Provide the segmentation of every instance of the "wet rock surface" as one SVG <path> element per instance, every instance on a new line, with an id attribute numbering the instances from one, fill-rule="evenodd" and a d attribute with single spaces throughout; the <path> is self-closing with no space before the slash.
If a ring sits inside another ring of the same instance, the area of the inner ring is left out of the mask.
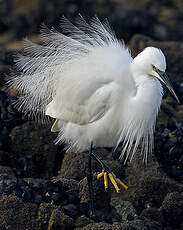
<path id="1" fill-rule="evenodd" d="M 1 229 L 13 229 L 18 230 L 22 228 L 23 225 L 25 229 L 36 229 L 36 225 L 35 220 L 37 212 L 37 206 L 36 204 L 28 203 L 24 203 L 21 199 L 16 196 L 5 196 L 5 195 L 0 197 L 0 207 L 1 205 L 0 214 L 0 225 Z"/>
<path id="2" fill-rule="evenodd" d="M 109 209 L 110 196 L 110 192 L 105 192 L 104 185 L 102 180 L 97 180 L 97 175 L 96 172 L 93 176 L 93 180 L 94 194 L 94 200 L 95 206 L 99 207 L 99 210 L 103 210 L 107 212 L 107 209 Z M 79 184 L 79 193 L 80 201 L 85 203 L 89 201 L 89 195 L 87 179 L 86 177 L 80 181 Z"/>
<path id="3" fill-rule="evenodd" d="M 179 227 L 182 221 L 183 214 L 182 209 L 181 211 L 183 205 L 182 203 L 182 199 L 183 193 L 173 192 L 172 193 L 168 193 L 165 198 L 160 209 L 162 212 L 164 216 L 167 221 L 167 224 L 169 224 L 176 228 L 178 225 Z"/>
<path id="4" fill-rule="evenodd" d="M 183 74 L 182 13 L 183 5 L 181 0 L 165 1 L 140 1 L 132 0 L 128 2 L 124 0 L 92 1 L 59 1 L 35 0 L 31 1 L 23 0 L 2 0 L 0 10 L 0 136 L 0 230 L 48 230 L 63 229 L 68 230 L 72 229 L 136 230 L 183 230 L 183 201 L 183 117 Z M 179 105 L 165 92 L 155 131 L 155 148 L 153 156 L 149 160 L 147 165 L 143 164 L 141 156 L 137 153 L 132 161 L 124 165 L 117 160 L 121 149 L 112 154 L 112 149 L 96 149 L 95 153 L 102 159 L 121 180 L 129 186 L 127 192 L 121 188 L 120 194 L 116 194 L 113 186 L 109 181 L 109 190 L 105 192 L 103 184 L 103 178 L 96 180 L 97 173 L 101 172 L 101 166 L 93 160 L 93 171 L 96 218 L 89 218 L 89 195 L 86 175 L 88 160 L 88 152 L 77 154 L 73 151 L 65 152 L 64 146 L 56 146 L 52 143 L 55 137 L 50 131 L 51 124 L 42 126 L 42 121 L 34 121 L 17 111 L 11 102 L 15 102 L 18 96 L 15 89 L 7 90 L 5 77 L 13 66 L 15 50 L 23 50 L 22 38 L 28 35 L 32 41 L 39 42 L 38 31 L 43 20 L 49 27 L 53 26 L 58 29 L 60 17 L 63 13 L 70 19 L 74 21 L 79 12 L 88 18 L 96 13 L 102 19 L 107 17 L 119 38 L 123 38 L 128 44 L 134 57 L 147 46 L 154 46 L 160 48 L 165 53 L 167 60 L 167 72 L 177 93 L 181 103 Z"/>
<path id="5" fill-rule="evenodd" d="M 38 123 L 33 123 L 29 122 L 12 129 L 10 134 L 11 140 L 12 138 L 11 144 L 11 148 L 16 150 L 16 154 L 18 153 L 20 157 L 16 163 L 17 171 L 20 175 L 26 174 L 24 175 L 30 177 L 35 177 L 48 178 L 52 176 L 56 173 L 54 168 L 58 149 L 56 145 L 53 143 L 55 136 L 51 135 L 50 131 L 51 125 L 45 126 Z M 62 156 L 62 154 L 59 150 L 60 160 Z"/>
<path id="6" fill-rule="evenodd" d="M 74 152 L 70 151 L 66 153 L 63 159 L 61 168 L 59 172 L 59 175 L 61 175 L 65 178 L 72 178 L 76 180 L 80 180 L 86 176 L 86 174 L 88 167 L 88 152 L 83 152 L 79 154 L 78 154 Z M 118 161 L 113 160 L 111 152 L 103 148 L 99 149 L 95 149 L 94 152 L 95 154 L 100 156 L 100 159 L 106 163 L 107 163 L 110 168 L 116 175 L 117 176 L 121 176 L 123 171 L 123 167 L 121 165 Z M 101 172 L 102 169 L 100 165 L 94 160 L 92 162 L 92 171 L 95 172 Z"/>

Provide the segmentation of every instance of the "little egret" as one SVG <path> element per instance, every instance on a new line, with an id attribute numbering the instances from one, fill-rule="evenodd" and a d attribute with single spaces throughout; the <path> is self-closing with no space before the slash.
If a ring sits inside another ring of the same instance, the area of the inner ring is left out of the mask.
<path id="1" fill-rule="evenodd" d="M 46 115 L 56 119 L 50 131 L 59 133 L 55 143 L 63 142 L 66 143 L 68 148 L 71 148 L 78 152 L 89 150 L 89 174 L 87 175 L 91 199 L 93 195 L 92 186 L 91 163 L 91 156 L 95 158 L 103 167 L 103 172 L 98 175 L 98 178 L 104 176 L 105 189 L 108 187 L 107 180 L 107 174 L 118 192 L 119 190 L 116 182 L 121 185 L 126 189 L 128 189 L 92 151 L 92 147 L 116 147 L 122 142 L 121 160 L 124 156 L 126 160 L 133 157 L 139 145 L 146 162 L 148 154 L 152 154 L 154 128 L 158 111 L 162 102 L 163 89 L 161 83 L 164 83 L 176 99 L 179 101 L 169 80 L 165 72 L 166 68 L 166 62 L 165 57 L 160 49 L 152 47 L 147 47 L 133 59 L 128 49 L 123 42 L 118 40 L 108 24 L 107 20 L 102 23 L 96 16 L 88 23 L 80 16 L 75 25 L 63 17 L 61 23 L 62 34 L 54 29 L 49 29 L 44 25 L 41 30 L 41 45 L 35 44 L 29 41 L 25 41 L 25 52 L 16 57 L 16 64 L 21 73 L 16 76 L 12 76 L 9 81 L 10 86 L 17 88 L 20 92 L 21 97 L 18 101 L 18 106 L 23 112 L 42 117 Z M 91 202 L 91 208 L 93 211 L 93 205 Z"/>

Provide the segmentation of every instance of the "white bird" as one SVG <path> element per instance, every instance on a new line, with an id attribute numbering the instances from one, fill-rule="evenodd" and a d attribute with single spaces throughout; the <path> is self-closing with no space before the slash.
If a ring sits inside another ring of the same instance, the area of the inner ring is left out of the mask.
<path id="1" fill-rule="evenodd" d="M 122 142 L 122 150 L 120 160 L 124 157 L 132 159 L 139 145 L 141 146 L 141 151 L 146 161 L 148 154 L 152 154 L 153 144 L 153 136 L 156 119 L 162 100 L 163 90 L 161 83 L 164 83 L 178 101 L 178 99 L 165 73 L 166 67 L 166 62 L 165 57 L 161 50 L 157 48 L 151 47 L 146 48 L 133 59 L 128 49 L 125 45 L 123 41 L 118 40 L 106 20 L 103 24 L 96 16 L 88 23 L 80 16 L 75 26 L 65 18 L 62 18 L 61 27 L 65 35 L 53 29 L 50 30 L 44 26 L 41 31 L 41 45 L 34 44 L 26 40 L 25 54 L 17 56 L 16 64 L 21 73 L 17 76 L 12 76 L 9 82 L 10 86 L 18 89 L 22 95 L 19 100 L 18 107 L 26 113 L 30 113 L 36 116 L 41 115 L 47 115 L 56 119 L 52 127 L 51 131 L 58 132 L 57 143 L 63 142 L 67 144 L 68 148 L 72 147 L 75 151 L 79 152 L 89 149 L 91 144 L 95 147 L 116 147 Z"/>
<path id="2" fill-rule="evenodd" d="M 163 90 L 160 82 L 164 83 L 178 100 L 178 99 L 164 72 L 166 68 L 166 64 L 165 57 L 161 50 L 153 47 L 149 47 L 145 49 L 133 59 L 128 49 L 123 42 L 118 40 L 107 22 L 103 23 L 96 17 L 88 24 L 81 16 L 75 26 L 65 18 L 62 18 L 61 27 L 67 35 L 58 32 L 54 29 L 50 30 L 44 26 L 41 31 L 41 37 L 42 45 L 33 44 L 31 41 L 25 41 L 26 46 L 24 55 L 19 55 L 16 60 L 16 64 L 22 73 L 17 76 L 12 76 L 9 82 L 11 87 L 17 88 L 22 95 L 18 103 L 20 109 L 27 113 L 31 113 L 36 116 L 40 114 L 47 115 L 56 119 L 52 129 L 53 132 L 59 131 L 58 137 L 56 142 L 65 142 L 68 146 L 73 148 L 79 152 L 88 149 L 91 143 L 96 147 L 109 147 L 118 146 L 119 143 L 123 142 L 123 150 L 120 157 L 121 160 L 126 152 L 126 157 L 133 157 L 140 143 L 142 146 L 142 152 L 147 159 L 147 154 L 152 152 L 153 142 L 153 133 L 157 115 L 162 99 Z"/>
<path id="3" fill-rule="evenodd" d="M 50 30 L 44 26 L 41 31 L 41 46 L 26 40 L 26 46 L 24 54 L 19 55 L 16 60 L 16 64 L 21 73 L 16 76 L 11 76 L 9 83 L 10 87 L 16 87 L 20 92 L 21 96 L 17 105 L 23 112 L 37 116 L 41 115 L 43 117 L 47 115 L 56 119 L 50 131 L 59 133 L 55 143 L 64 142 L 68 148 L 72 148 L 78 152 L 90 149 L 90 154 L 92 151 L 92 146 L 97 147 L 116 147 L 122 142 L 122 150 L 120 160 L 124 157 L 132 159 L 139 146 L 146 162 L 147 156 L 152 153 L 153 145 L 153 136 L 156 119 L 162 100 L 163 90 L 161 83 L 165 84 L 179 103 L 179 101 L 165 73 L 166 67 L 166 62 L 165 57 L 160 49 L 152 47 L 147 47 L 133 59 L 128 49 L 123 42 L 118 40 L 109 25 L 107 21 L 103 23 L 96 17 L 88 23 L 80 16 L 75 26 L 65 18 L 62 18 L 61 27 L 65 34 L 60 33 L 54 29 Z M 115 180 L 126 189 L 128 188 L 102 163 L 98 157 L 93 154 L 94 158 L 101 163 L 103 168 L 108 170 L 111 183 Z M 91 177 L 91 160 L 89 160 L 90 174 L 88 178 L 91 199 L 93 196 Z M 105 174 L 104 179 L 105 187 L 107 188 L 106 176 Z M 91 202 L 92 213 L 94 212 L 93 203 Z M 104 175 L 103 171 L 98 178 Z M 120 190 L 114 185 L 117 191 Z"/>

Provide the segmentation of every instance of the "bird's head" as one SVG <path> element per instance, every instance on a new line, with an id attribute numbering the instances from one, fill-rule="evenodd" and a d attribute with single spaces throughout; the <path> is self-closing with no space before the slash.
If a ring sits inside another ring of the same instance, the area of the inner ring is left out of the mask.
<path id="1" fill-rule="evenodd" d="M 147 47 L 140 53 L 135 57 L 132 63 L 132 69 L 133 73 L 136 72 L 140 77 L 140 75 L 152 78 L 155 78 L 159 80 L 166 85 L 166 86 L 178 102 L 179 104 L 179 100 L 173 88 L 165 71 L 166 69 L 166 61 L 165 57 L 163 53 L 160 49 L 153 47 Z"/>

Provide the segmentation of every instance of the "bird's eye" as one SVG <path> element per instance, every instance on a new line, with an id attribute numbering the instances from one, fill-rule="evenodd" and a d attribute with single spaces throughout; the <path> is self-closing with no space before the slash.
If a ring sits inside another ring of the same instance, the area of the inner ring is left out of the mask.
<path id="1" fill-rule="evenodd" d="M 152 64 L 152 69 L 155 71 L 158 69 Z"/>

